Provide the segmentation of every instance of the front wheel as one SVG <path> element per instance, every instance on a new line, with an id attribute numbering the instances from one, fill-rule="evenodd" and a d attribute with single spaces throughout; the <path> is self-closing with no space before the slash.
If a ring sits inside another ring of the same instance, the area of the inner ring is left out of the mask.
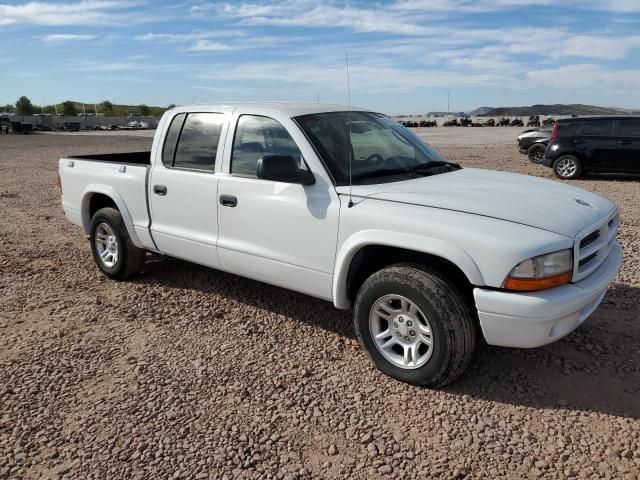
<path id="1" fill-rule="evenodd" d="M 101 271 L 110 278 L 117 280 L 123 280 L 142 270 L 146 254 L 145 250 L 139 248 L 134 245 L 130 238 L 120 212 L 114 208 L 107 207 L 97 211 L 92 219 L 90 238 L 91 246 L 94 258 Z"/>
<path id="2" fill-rule="evenodd" d="M 543 162 L 546 149 L 546 145 L 538 143 L 531 146 L 527 151 L 527 155 L 530 161 L 533 163 L 539 164 Z"/>
<path id="3" fill-rule="evenodd" d="M 582 172 L 582 165 L 579 159 L 572 155 L 564 155 L 555 160 L 553 166 L 554 172 L 557 177 L 564 180 L 569 180 L 578 178 Z"/>
<path id="4" fill-rule="evenodd" d="M 395 265 L 376 272 L 364 282 L 357 295 L 354 312 L 354 326 L 358 339 L 376 366 L 384 373 L 396 379 L 410 384 L 433 387 L 441 387 L 453 381 L 463 373 L 469 364 L 475 347 L 477 335 L 474 316 L 468 303 L 460 291 L 438 272 L 415 265 Z"/>

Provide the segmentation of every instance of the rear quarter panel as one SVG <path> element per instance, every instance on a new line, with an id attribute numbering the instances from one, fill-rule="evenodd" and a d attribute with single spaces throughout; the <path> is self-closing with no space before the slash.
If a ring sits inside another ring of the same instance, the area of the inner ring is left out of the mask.
<path id="1" fill-rule="evenodd" d="M 91 219 L 89 210 L 91 197 L 96 194 L 103 194 L 112 199 L 120 211 L 127 227 L 128 232 L 134 243 L 141 248 L 154 248 L 148 232 L 149 220 L 147 208 L 146 190 L 147 166 L 127 165 L 77 159 L 64 158 L 59 161 L 59 172 L 62 184 L 62 206 L 68 219 L 73 223 L 82 227 L 85 234 L 89 235 Z"/>

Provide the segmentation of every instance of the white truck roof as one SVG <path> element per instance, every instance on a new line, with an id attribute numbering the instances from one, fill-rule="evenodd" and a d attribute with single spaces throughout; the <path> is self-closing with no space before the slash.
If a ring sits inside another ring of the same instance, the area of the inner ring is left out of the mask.
<path id="1" fill-rule="evenodd" d="M 309 114 L 339 111 L 346 111 L 350 108 L 346 105 L 306 102 L 231 102 L 229 103 L 205 104 L 199 104 L 177 107 L 173 110 L 180 112 L 181 111 L 192 112 L 200 108 L 210 110 L 225 112 L 231 112 L 239 108 L 246 110 L 254 110 L 264 112 L 272 112 L 281 114 L 292 117 Z M 366 109 L 352 106 L 351 111 L 369 111 Z"/>

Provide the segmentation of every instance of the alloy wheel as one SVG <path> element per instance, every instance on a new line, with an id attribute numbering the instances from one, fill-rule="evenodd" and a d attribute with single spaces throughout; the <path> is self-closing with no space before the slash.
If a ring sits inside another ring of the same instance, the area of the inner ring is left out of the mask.
<path id="1" fill-rule="evenodd" d="M 108 268 L 113 268 L 118 260 L 119 251 L 117 238 L 115 235 L 111 226 L 106 223 L 101 223 L 96 226 L 95 233 L 95 245 L 101 262 Z"/>
<path id="2" fill-rule="evenodd" d="M 414 302 L 404 296 L 393 294 L 382 297 L 375 301 L 370 311 L 369 318 L 369 329 L 377 349 L 384 358 L 395 366 L 405 369 L 416 369 L 426 364 L 433 354 L 433 332 L 426 316 Z"/>

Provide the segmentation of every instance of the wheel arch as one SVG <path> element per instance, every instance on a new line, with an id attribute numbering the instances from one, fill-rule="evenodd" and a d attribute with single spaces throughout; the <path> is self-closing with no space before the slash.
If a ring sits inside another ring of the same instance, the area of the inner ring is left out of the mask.
<path id="1" fill-rule="evenodd" d="M 131 215 L 121 195 L 112 187 L 105 185 L 90 184 L 85 189 L 82 196 L 81 209 L 82 226 L 86 235 L 90 236 L 91 223 L 93 215 L 98 209 L 111 206 L 117 209 L 121 214 L 128 233 L 134 245 L 138 247 L 143 248 L 136 233 Z"/>
<path id="2" fill-rule="evenodd" d="M 424 264 L 438 268 L 453 276 L 455 280 L 465 282 L 471 286 L 484 285 L 484 279 L 477 265 L 465 251 L 447 242 L 438 239 L 415 235 L 394 232 L 370 230 L 357 233 L 344 242 L 337 255 L 332 292 L 334 304 L 337 308 L 346 309 L 350 308 L 358 288 L 368 275 L 390 264 L 408 262 Z"/>

